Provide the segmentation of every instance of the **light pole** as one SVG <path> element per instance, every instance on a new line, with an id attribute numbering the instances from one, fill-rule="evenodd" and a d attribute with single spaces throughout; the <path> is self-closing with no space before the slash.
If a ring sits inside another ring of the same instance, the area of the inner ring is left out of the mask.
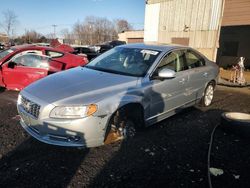
<path id="1" fill-rule="evenodd" d="M 56 37 L 56 29 L 57 25 L 55 24 L 53 24 L 52 27 L 54 27 L 54 40 Z"/>

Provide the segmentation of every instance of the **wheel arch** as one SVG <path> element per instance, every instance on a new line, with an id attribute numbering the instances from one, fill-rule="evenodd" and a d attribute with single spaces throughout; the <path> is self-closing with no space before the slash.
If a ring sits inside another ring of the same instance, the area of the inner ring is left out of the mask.
<path id="1" fill-rule="evenodd" d="M 143 126 L 144 126 L 145 121 L 144 114 L 144 108 L 142 104 L 138 102 L 127 102 L 117 108 L 112 114 L 110 119 L 111 121 L 113 117 L 117 115 L 117 112 L 122 112 L 121 116 L 122 115 L 128 114 L 127 115 L 128 118 L 133 118 L 140 127 Z M 124 113 L 126 114 L 123 114 Z"/>

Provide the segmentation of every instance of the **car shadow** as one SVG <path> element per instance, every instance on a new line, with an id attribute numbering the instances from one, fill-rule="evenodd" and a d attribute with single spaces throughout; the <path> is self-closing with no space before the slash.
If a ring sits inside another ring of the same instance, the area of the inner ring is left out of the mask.
<path id="1" fill-rule="evenodd" d="M 214 127 L 220 119 L 220 114 L 224 111 L 216 109 L 214 111 L 213 109 L 203 112 L 204 109 L 191 107 L 181 111 L 181 112 L 157 124 L 147 128 L 137 134 L 137 136 L 132 139 L 121 142 L 120 149 L 113 157 L 103 168 L 93 180 L 90 187 L 169 187 L 207 187 L 207 158 L 208 144 L 211 132 Z"/>
<path id="2" fill-rule="evenodd" d="M 29 138 L 5 155 L 1 157 L 0 164 L 0 186 L 3 187 L 67 187 L 67 186 L 77 172 L 80 165 L 85 158 L 89 151 L 89 149 L 84 149 L 70 148 L 55 146 L 50 145 L 42 143 L 30 137 Z"/>

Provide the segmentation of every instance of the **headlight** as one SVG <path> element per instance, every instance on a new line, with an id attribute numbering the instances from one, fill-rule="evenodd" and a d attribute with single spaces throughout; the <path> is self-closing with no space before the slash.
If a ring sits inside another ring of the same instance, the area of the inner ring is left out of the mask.
<path id="1" fill-rule="evenodd" d="M 90 116 L 96 112 L 97 110 L 97 105 L 93 104 L 91 104 L 87 106 L 60 106 L 56 107 L 51 111 L 50 116 L 52 118 L 73 118 L 71 119 L 78 118 L 83 118 L 89 116 Z"/>

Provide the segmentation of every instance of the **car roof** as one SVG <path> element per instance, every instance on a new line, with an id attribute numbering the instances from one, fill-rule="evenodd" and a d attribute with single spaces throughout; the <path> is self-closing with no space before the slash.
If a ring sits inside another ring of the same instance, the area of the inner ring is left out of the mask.
<path id="1" fill-rule="evenodd" d="M 60 52 L 65 53 L 64 51 L 50 47 L 45 46 L 29 45 L 19 45 L 11 47 L 12 49 L 19 50 L 37 50 L 35 49 L 40 50 L 49 50 L 56 51 Z"/>
<path id="2" fill-rule="evenodd" d="M 169 44 L 153 43 L 132 43 L 134 44 L 129 44 L 118 46 L 119 47 L 133 48 L 146 49 L 161 51 L 166 52 L 170 50 L 171 50 L 179 48 L 190 48 L 190 47 L 174 44 Z"/>

